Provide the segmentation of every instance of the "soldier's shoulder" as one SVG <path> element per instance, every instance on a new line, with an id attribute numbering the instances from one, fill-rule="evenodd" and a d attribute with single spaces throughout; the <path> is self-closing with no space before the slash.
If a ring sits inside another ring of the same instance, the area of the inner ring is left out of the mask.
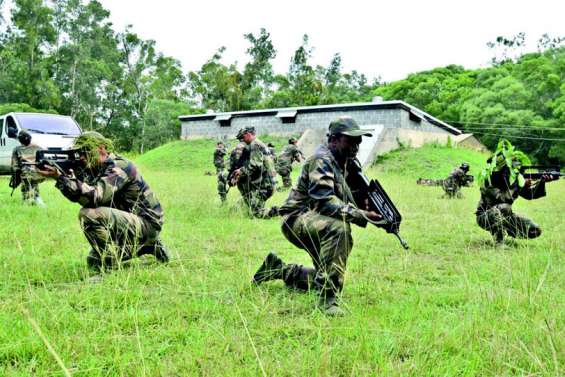
<path id="1" fill-rule="evenodd" d="M 250 145 L 251 150 L 255 150 L 263 152 L 261 153 L 270 154 L 269 149 L 265 143 L 258 139 L 255 139 Z"/>

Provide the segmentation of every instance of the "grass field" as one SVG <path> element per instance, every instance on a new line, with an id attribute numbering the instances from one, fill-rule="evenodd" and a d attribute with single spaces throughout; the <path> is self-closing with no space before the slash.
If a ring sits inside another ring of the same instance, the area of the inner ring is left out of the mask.
<path id="1" fill-rule="evenodd" d="M 49 182 L 40 186 L 48 209 L 22 206 L 18 192 L 11 198 L 6 176 L 0 179 L 0 241 L 2 253 L 0 264 L 0 376 L 59 376 L 67 373 L 78 376 L 350 376 L 371 375 L 394 376 L 490 376 L 494 375 L 565 376 L 565 200 L 565 180 L 548 184 L 548 197 L 534 201 L 518 200 L 514 209 L 534 219 L 545 231 L 538 240 L 509 242 L 505 248 L 494 248 L 490 236 L 475 224 L 474 213 L 479 196 L 477 187 L 464 189 L 464 200 L 441 200 L 441 189 L 414 185 L 418 177 L 441 178 L 464 159 L 471 164 L 471 173 L 476 175 L 486 156 L 464 150 L 434 147 L 395 152 L 367 171 L 369 176 L 377 176 L 405 217 L 400 231 L 412 247 L 405 252 L 394 237 L 377 228 L 354 228 L 355 245 L 349 261 L 344 297 L 349 314 L 342 318 L 328 318 L 313 308 L 317 297 L 286 290 L 281 281 L 254 288 L 248 282 L 267 251 L 276 250 L 285 260 L 310 264 L 305 252 L 296 249 L 281 235 L 278 220 L 251 220 L 238 209 L 239 193 L 231 191 L 227 205 L 221 207 L 215 191 L 215 177 L 203 174 L 212 170 L 211 157 L 214 141 L 175 142 L 136 158 L 141 170 L 165 208 L 165 224 L 162 236 L 175 258 L 167 265 L 156 264 L 150 256 L 138 259 L 125 268 L 104 275 L 100 282 L 91 282 L 84 260 L 89 247 L 77 222 L 78 205 L 68 202 Z M 280 204 L 287 194 L 278 192 L 269 203 Z"/>

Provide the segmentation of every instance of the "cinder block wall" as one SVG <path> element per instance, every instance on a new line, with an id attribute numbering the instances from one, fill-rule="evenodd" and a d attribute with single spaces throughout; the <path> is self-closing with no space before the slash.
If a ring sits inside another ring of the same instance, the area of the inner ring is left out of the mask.
<path id="1" fill-rule="evenodd" d="M 212 120 L 182 121 L 182 139 L 207 138 L 221 139 L 234 137 L 240 128 L 251 126 L 255 127 L 258 134 L 288 135 L 301 133 L 308 129 L 327 129 L 330 122 L 341 116 L 351 116 L 361 125 L 383 124 L 385 128 L 400 128 L 410 130 L 443 134 L 448 134 L 448 132 L 424 120 L 416 122 L 409 119 L 409 113 L 403 109 L 374 109 L 370 110 L 340 111 L 330 111 L 303 113 L 298 114 L 294 123 L 283 124 L 281 119 L 271 115 L 236 117 L 232 118 L 230 127 L 221 127 L 218 121 Z"/>

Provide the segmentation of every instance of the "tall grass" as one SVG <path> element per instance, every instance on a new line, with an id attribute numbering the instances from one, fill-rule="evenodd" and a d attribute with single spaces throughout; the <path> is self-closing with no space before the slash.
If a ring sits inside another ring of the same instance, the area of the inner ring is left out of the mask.
<path id="1" fill-rule="evenodd" d="M 316 375 L 328 376 L 389 375 L 562 375 L 565 361 L 565 277 L 564 270 L 565 182 L 548 184 L 548 197 L 530 202 L 519 199 L 514 208 L 538 222 L 545 231 L 539 239 L 510 243 L 503 249 L 495 249 L 488 234 L 475 225 L 474 212 L 478 199 L 478 188 L 463 188 L 464 200 L 441 200 L 441 188 L 415 186 L 417 177 L 441 178 L 464 159 L 476 169 L 486 156 L 457 149 L 427 147 L 399 152 L 368 171 L 369 175 L 378 177 L 398 206 L 405 219 L 400 229 L 412 248 L 404 252 L 394 237 L 376 228 L 354 229 L 354 247 L 349 262 L 344 294 L 348 316 L 330 319 L 314 309 L 315 296 L 286 290 L 281 282 L 267 283 L 256 289 L 248 281 L 268 250 L 274 250 L 286 261 L 311 264 L 307 256 L 284 239 L 277 220 L 249 220 L 240 209 L 239 195 L 234 189 L 222 207 L 215 192 L 215 177 L 203 175 L 212 169 L 213 140 L 192 142 L 176 142 L 137 158 L 142 173 L 165 207 L 165 224 L 162 237 L 175 258 L 167 265 L 160 265 L 147 256 L 133 261 L 128 268 L 103 275 L 101 282 L 92 282 L 84 263 L 89 246 L 80 230 L 77 218 L 79 206 L 69 202 L 49 182 L 40 186 L 47 209 L 22 206 L 18 193 L 10 197 L 6 178 L 0 179 L 0 243 L 3 249 L 0 264 L 0 376 L 52 376 L 70 374 L 78 376 L 274 375 L 279 376 Z M 287 194 L 278 192 L 269 204 L 280 204 Z"/>

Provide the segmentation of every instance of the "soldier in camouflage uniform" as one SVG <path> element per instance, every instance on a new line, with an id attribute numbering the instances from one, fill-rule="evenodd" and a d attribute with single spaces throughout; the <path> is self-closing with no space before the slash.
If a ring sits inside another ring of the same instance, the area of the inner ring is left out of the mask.
<path id="1" fill-rule="evenodd" d="M 112 142 L 97 132 L 90 131 L 82 134 L 75 141 L 75 148 L 83 150 L 81 160 L 84 166 L 79 178 L 73 173 L 65 174 L 49 166 L 39 172 L 47 177 L 56 178 L 56 186 L 70 201 L 79 203 L 82 207 L 79 213 L 79 219 L 84 233 L 92 248 L 87 258 L 88 266 L 95 269 L 101 269 L 137 256 L 152 254 L 161 262 L 167 262 L 169 258 L 167 251 L 158 237 L 163 224 L 163 211 L 157 198 L 143 178 L 135 165 L 126 159 L 112 153 Z"/>
<path id="2" fill-rule="evenodd" d="M 266 145 L 256 138 L 253 126 L 240 130 L 240 134 L 248 149 L 249 155 L 242 167 L 238 168 L 233 173 L 233 179 L 237 186 L 249 210 L 251 216 L 261 218 L 269 218 L 277 215 L 278 207 L 273 207 L 267 210 L 264 203 L 272 196 L 276 186 L 274 163 Z"/>
<path id="3" fill-rule="evenodd" d="M 355 156 L 358 151 L 362 136 L 372 135 L 361 129 L 352 118 L 342 117 L 332 122 L 329 127 L 328 144 L 319 146 L 314 155 L 306 160 L 296 186 L 290 193 L 288 198 L 279 211 L 283 217 L 282 232 L 287 239 L 297 247 L 306 251 L 312 258 L 314 269 L 295 264 L 286 264 L 273 253 L 269 253 L 252 279 L 255 284 L 274 279 L 282 279 L 287 286 L 305 290 L 315 288 L 320 294 L 320 307 L 327 315 L 343 315 L 337 298 L 343 287 L 347 260 L 353 245 L 350 223 L 365 227 L 368 220 L 377 221 L 380 217 L 377 213 L 360 209 L 356 207 L 352 193 L 347 183 L 347 161 Z"/>
<path id="4" fill-rule="evenodd" d="M 269 150 L 270 154 L 273 159 L 274 162 L 276 162 L 276 149 L 274 144 L 272 143 L 268 143 L 267 146 Z"/>
<path id="5" fill-rule="evenodd" d="M 445 193 L 444 197 L 451 198 L 462 198 L 461 187 L 468 184 L 468 177 L 469 165 L 466 163 L 462 163 L 459 167 L 454 169 L 447 178 L 443 180 L 442 185 L 443 189 Z"/>
<path id="6" fill-rule="evenodd" d="M 32 137 L 26 130 L 21 130 L 18 135 L 18 139 L 21 145 L 14 148 L 11 161 L 12 173 L 14 175 L 19 175 L 21 179 L 21 186 L 22 198 L 25 204 L 44 206 L 44 203 L 40 197 L 39 192 L 39 185 L 44 179 L 38 174 L 34 165 L 36 152 L 42 148 L 30 142 Z"/>
<path id="7" fill-rule="evenodd" d="M 227 172 L 225 168 L 225 163 L 224 158 L 227 153 L 226 148 L 222 142 L 218 142 L 215 149 L 214 154 L 214 165 L 216 169 L 217 181 L 217 190 L 222 202 L 225 202 L 228 189 L 227 182 Z"/>
<path id="8" fill-rule="evenodd" d="M 530 239 L 539 237 L 541 234 L 541 228 L 531 220 L 513 212 L 512 207 L 513 202 L 520 196 L 528 200 L 540 198 L 546 196 L 545 183 L 553 179 L 549 176 L 544 176 L 541 180 L 534 182 L 530 180 L 526 180 L 524 186 L 520 188 L 517 180 L 511 184 L 509 182 L 510 172 L 507 166 L 499 170 L 492 173 L 489 180 L 485 180 L 484 184 L 481 188 L 481 196 L 476 213 L 476 221 L 481 228 L 490 232 L 494 238 L 497 244 L 502 244 L 504 240 L 505 234 L 513 238 L 526 238 Z"/>
<path id="9" fill-rule="evenodd" d="M 289 144 L 285 147 L 277 158 L 276 163 L 276 172 L 281 176 L 283 183 L 283 188 L 290 188 L 292 185 L 291 175 L 293 162 L 301 162 L 303 158 L 302 152 L 298 149 L 297 144 L 297 140 L 294 138 L 290 138 L 288 142 Z"/>

